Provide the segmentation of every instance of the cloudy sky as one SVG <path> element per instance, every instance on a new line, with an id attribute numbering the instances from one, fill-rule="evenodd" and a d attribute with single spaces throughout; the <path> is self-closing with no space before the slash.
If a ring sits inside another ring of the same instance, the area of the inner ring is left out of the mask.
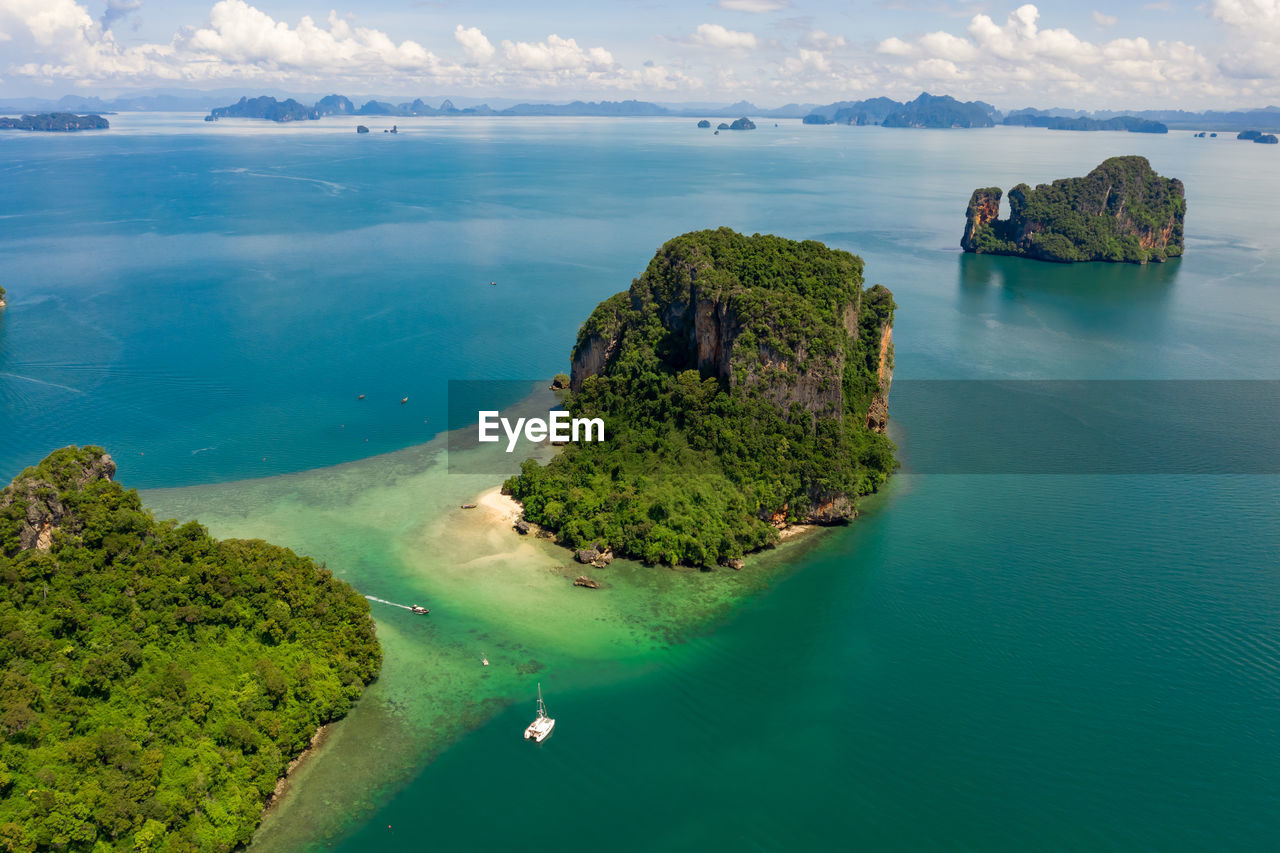
<path id="1" fill-rule="evenodd" d="M 665 101 L 724 101 L 745 98 L 764 106 L 888 95 L 909 98 L 922 90 L 990 101 L 1003 109 L 1031 105 L 1093 108 L 1234 107 L 1280 103 L 1280 0 L 1158 0 L 1151 2 L 960 2 L 941 0 L 696 0 L 687 3 L 658 0 L 490 0 L 482 3 L 457 0 L 339 0 L 0 0 L 0 96 L 114 93 L 151 88 L 254 89 L 410 96 L 518 97 L 550 101 L 629 97 Z"/>

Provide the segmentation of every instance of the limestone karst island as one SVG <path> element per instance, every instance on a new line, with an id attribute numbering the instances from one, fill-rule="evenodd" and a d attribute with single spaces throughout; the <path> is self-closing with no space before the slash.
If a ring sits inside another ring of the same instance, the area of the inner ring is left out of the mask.
<path id="1" fill-rule="evenodd" d="M 894 445 L 884 434 L 892 366 L 893 296 L 883 285 L 864 288 L 862 259 L 813 241 L 798 242 L 771 235 L 747 236 L 724 228 L 685 234 L 665 243 L 629 289 L 600 303 L 581 328 L 572 356 L 570 411 L 576 416 L 603 417 L 608 444 L 572 444 L 546 466 L 530 459 L 505 488 L 524 505 L 525 518 L 555 532 L 564 545 L 629 556 L 649 562 L 698 566 L 739 565 L 744 554 L 778 541 L 779 529 L 791 524 L 844 522 L 854 516 L 858 498 L 878 489 L 895 468 Z"/>
<path id="2" fill-rule="evenodd" d="M 995 187 L 974 190 L 968 206 L 961 248 L 970 253 L 1011 255 L 1056 262 L 1102 261 L 1143 263 L 1177 257 L 1183 253 L 1183 221 L 1187 205 L 1182 181 L 1158 175 L 1144 156 L 1126 156 L 1107 159 L 1084 177 L 1063 179 L 1031 189 L 1027 184 L 1019 184 L 1009 191 L 1010 218 L 999 219 L 1002 189 Z"/>

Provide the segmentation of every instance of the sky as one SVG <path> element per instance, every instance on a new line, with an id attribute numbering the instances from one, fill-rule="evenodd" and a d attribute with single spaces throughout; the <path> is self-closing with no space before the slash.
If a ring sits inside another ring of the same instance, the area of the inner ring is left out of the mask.
<path id="1" fill-rule="evenodd" d="M 1091 109 L 1222 109 L 1280 104 L 1280 0 L 1157 0 L 1153 2 L 949 2 L 945 0 L 695 0 L 686 3 L 657 0 L 488 0 L 0 0 L 0 96 L 113 95 L 152 89 L 225 89 L 417 96 L 503 97 L 549 102 L 634 98 L 664 102 L 728 102 L 745 99 L 766 107 L 792 102 L 821 104 L 884 95 L 906 100 L 922 91 L 987 101 L 1005 110 L 1028 106 Z"/>

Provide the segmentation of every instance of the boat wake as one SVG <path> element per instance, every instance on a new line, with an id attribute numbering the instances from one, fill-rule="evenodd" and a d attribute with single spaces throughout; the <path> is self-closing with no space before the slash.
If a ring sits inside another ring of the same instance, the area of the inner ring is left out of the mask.
<path id="1" fill-rule="evenodd" d="M 383 604 L 408 610 L 413 610 L 412 606 L 398 603 L 379 598 L 371 595 L 364 595 L 365 598 L 371 601 Z"/>

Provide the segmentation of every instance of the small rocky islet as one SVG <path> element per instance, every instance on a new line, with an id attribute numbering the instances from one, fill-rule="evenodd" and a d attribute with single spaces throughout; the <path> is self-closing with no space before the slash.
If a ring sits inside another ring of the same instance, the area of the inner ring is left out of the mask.
<path id="1" fill-rule="evenodd" d="M 1133 155 L 1109 158 L 1083 177 L 1061 179 L 1032 188 L 1024 183 L 1009 191 L 1010 217 L 999 219 L 1002 190 L 997 187 L 974 189 L 967 210 L 961 248 L 967 253 L 1008 255 L 1057 262 L 1111 261 L 1143 264 L 1183 255 L 1183 223 L 1186 210 L 1185 191 L 1181 180 L 1159 176 L 1145 157 Z"/>

